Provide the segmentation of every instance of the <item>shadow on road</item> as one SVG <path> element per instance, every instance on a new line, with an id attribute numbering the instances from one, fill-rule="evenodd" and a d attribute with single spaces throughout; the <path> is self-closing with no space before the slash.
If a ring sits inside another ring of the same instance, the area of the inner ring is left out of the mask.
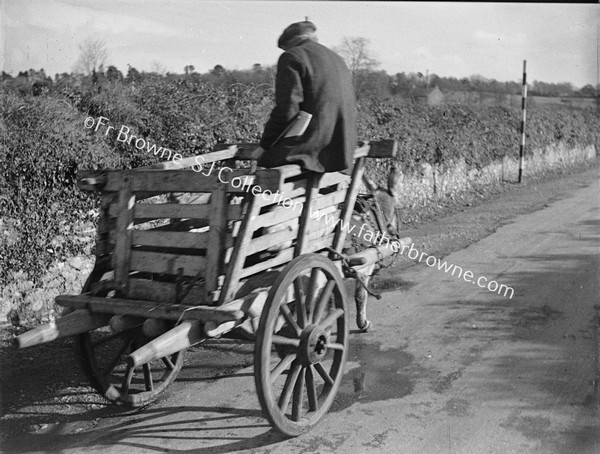
<path id="1" fill-rule="evenodd" d="M 129 418 L 98 430 L 77 434 L 61 434 L 61 424 L 54 429 L 41 434 L 29 434 L 26 440 L 20 439 L 11 440 L 3 446 L 7 453 L 24 453 L 41 450 L 50 452 L 71 449 L 75 450 L 103 446 L 116 448 L 128 446 L 158 452 L 186 452 L 186 450 L 169 448 L 169 444 L 178 440 L 190 440 L 199 442 L 190 450 L 197 454 L 205 453 L 218 454 L 243 449 L 262 447 L 285 440 L 286 437 L 270 430 L 268 424 L 259 410 L 213 407 L 191 406 L 179 407 L 147 408 L 137 414 L 133 420 Z M 264 428 L 265 432 L 252 438 L 236 436 L 235 431 L 244 428 Z M 77 419 L 90 419 L 107 416 L 103 411 L 92 411 L 83 415 L 77 415 Z M 189 414 L 189 419 L 181 419 L 169 422 L 165 421 L 171 415 Z M 203 436 L 208 430 L 212 433 L 222 431 L 222 436 Z M 255 424 L 246 424 L 248 418 L 261 421 Z M 244 424 L 235 424 L 238 418 L 244 418 Z"/>
<path id="2" fill-rule="evenodd" d="M 543 452 L 562 453 L 600 452 L 600 319 L 600 257 L 598 253 L 600 220 L 581 221 L 569 232 L 548 232 L 568 238 L 558 243 L 556 251 L 534 255 L 511 256 L 530 271 L 506 272 L 499 277 L 502 282 L 516 290 L 512 299 L 500 296 L 480 300 L 442 301 L 434 304 L 451 314 L 439 336 L 449 348 L 463 355 L 458 368 L 454 354 L 456 374 L 461 375 L 469 365 L 469 389 L 463 398 L 474 402 L 485 396 L 486 408 L 511 408 L 511 414 L 500 426 L 512 430 L 541 445 Z"/>

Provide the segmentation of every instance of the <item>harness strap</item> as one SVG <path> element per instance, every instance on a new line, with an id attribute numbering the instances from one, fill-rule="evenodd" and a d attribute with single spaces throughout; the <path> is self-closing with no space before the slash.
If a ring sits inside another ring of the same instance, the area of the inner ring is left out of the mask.
<path id="1" fill-rule="evenodd" d="M 349 277 L 355 279 L 359 285 L 365 289 L 369 295 L 374 296 L 377 300 L 381 299 L 381 295 L 368 287 L 363 280 L 365 275 L 359 274 L 351 265 L 350 267 L 348 256 L 336 251 L 331 247 L 325 248 L 334 255 L 340 258 L 342 263 L 342 268 L 345 277 Z"/>

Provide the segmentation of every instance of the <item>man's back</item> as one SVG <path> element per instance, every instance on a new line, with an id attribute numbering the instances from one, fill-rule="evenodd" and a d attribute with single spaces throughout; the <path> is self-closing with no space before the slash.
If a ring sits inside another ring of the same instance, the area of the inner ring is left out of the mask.
<path id="1" fill-rule="evenodd" d="M 352 77 L 342 58 L 327 48 L 311 40 L 307 40 L 286 51 L 279 59 L 276 86 L 276 105 L 266 126 L 260 145 L 267 150 L 259 160 L 259 165 L 270 167 L 287 163 L 298 163 L 307 169 L 319 172 L 342 171 L 350 168 L 356 143 L 356 111 Z M 308 127 L 302 136 L 283 139 L 272 144 L 300 110 L 307 112 L 313 115 Z"/>

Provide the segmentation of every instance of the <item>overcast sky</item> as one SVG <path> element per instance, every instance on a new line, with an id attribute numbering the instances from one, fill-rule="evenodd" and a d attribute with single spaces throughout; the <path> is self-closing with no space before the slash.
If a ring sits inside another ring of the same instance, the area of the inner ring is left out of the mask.
<path id="1" fill-rule="evenodd" d="M 108 62 L 126 73 L 128 63 L 139 70 L 150 70 L 156 62 L 168 71 L 182 73 L 185 65 L 193 64 L 198 72 L 206 72 L 218 63 L 229 69 L 246 69 L 257 63 L 264 65 L 275 64 L 281 51 L 276 48 L 276 40 L 286 26 L 307 16 L 316 24 L 320 42 L 330 47 L 339 44 L 343 36 L 360 36 L 369 39 L 382 68 L 391 74 L 428 71 L 442 76 L 466 77 L 477 74 L 502 81 L 521 80 L 523 60 L 527 60 L 528 81 L 571 82 L 577 87 L 597 83 L 599 4 L 380 2 L 276 1 L 106 0 L 0 0 L 0 67 L 14 76 L 21 70 L 44 68 L 48 75 L 71 71 L 78 56 L 78 45 L 89 35 L 99 35 L 105 42 L 109 52 Z"/>

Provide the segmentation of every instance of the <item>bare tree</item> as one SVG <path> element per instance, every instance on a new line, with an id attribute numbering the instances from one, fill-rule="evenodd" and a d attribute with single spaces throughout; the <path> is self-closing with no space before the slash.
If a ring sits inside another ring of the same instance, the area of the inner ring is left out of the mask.
<path id="1" fill-rule="evenodd" d="M 105 44 L 103 40 L 97 37 L 90 36 L 79 46 L 80 54 L 74 68 L 74 71 L 88 75 L 98 71 L 101 71 L 106 63 L 108 52 Z"/>
<path id="2" fill-rule="evenodd" d="M 371 42 L 366 38 L 362 37 L 346 37 L 348 36 L 342 38 L 342 44 L 334 48 L 334 49 L 346 62 L 350 70 L 353 74 L 361 70 L 371 70 L 376 68 L 379 64 L 369 47 Z"/>
<path id="3" fill-rule="evenodd" d="M 358 97 L 364 90 L 364 86 L 370 72 L 376 69 L 381 63 L 375 58 L 374 54 L 370 48 L 370 42 L 367 38 L 361 37 L 346 37 L 342 38 L 342 43 L 334 49 L 345 61 L 353 76 L 355 91 Z"/>

